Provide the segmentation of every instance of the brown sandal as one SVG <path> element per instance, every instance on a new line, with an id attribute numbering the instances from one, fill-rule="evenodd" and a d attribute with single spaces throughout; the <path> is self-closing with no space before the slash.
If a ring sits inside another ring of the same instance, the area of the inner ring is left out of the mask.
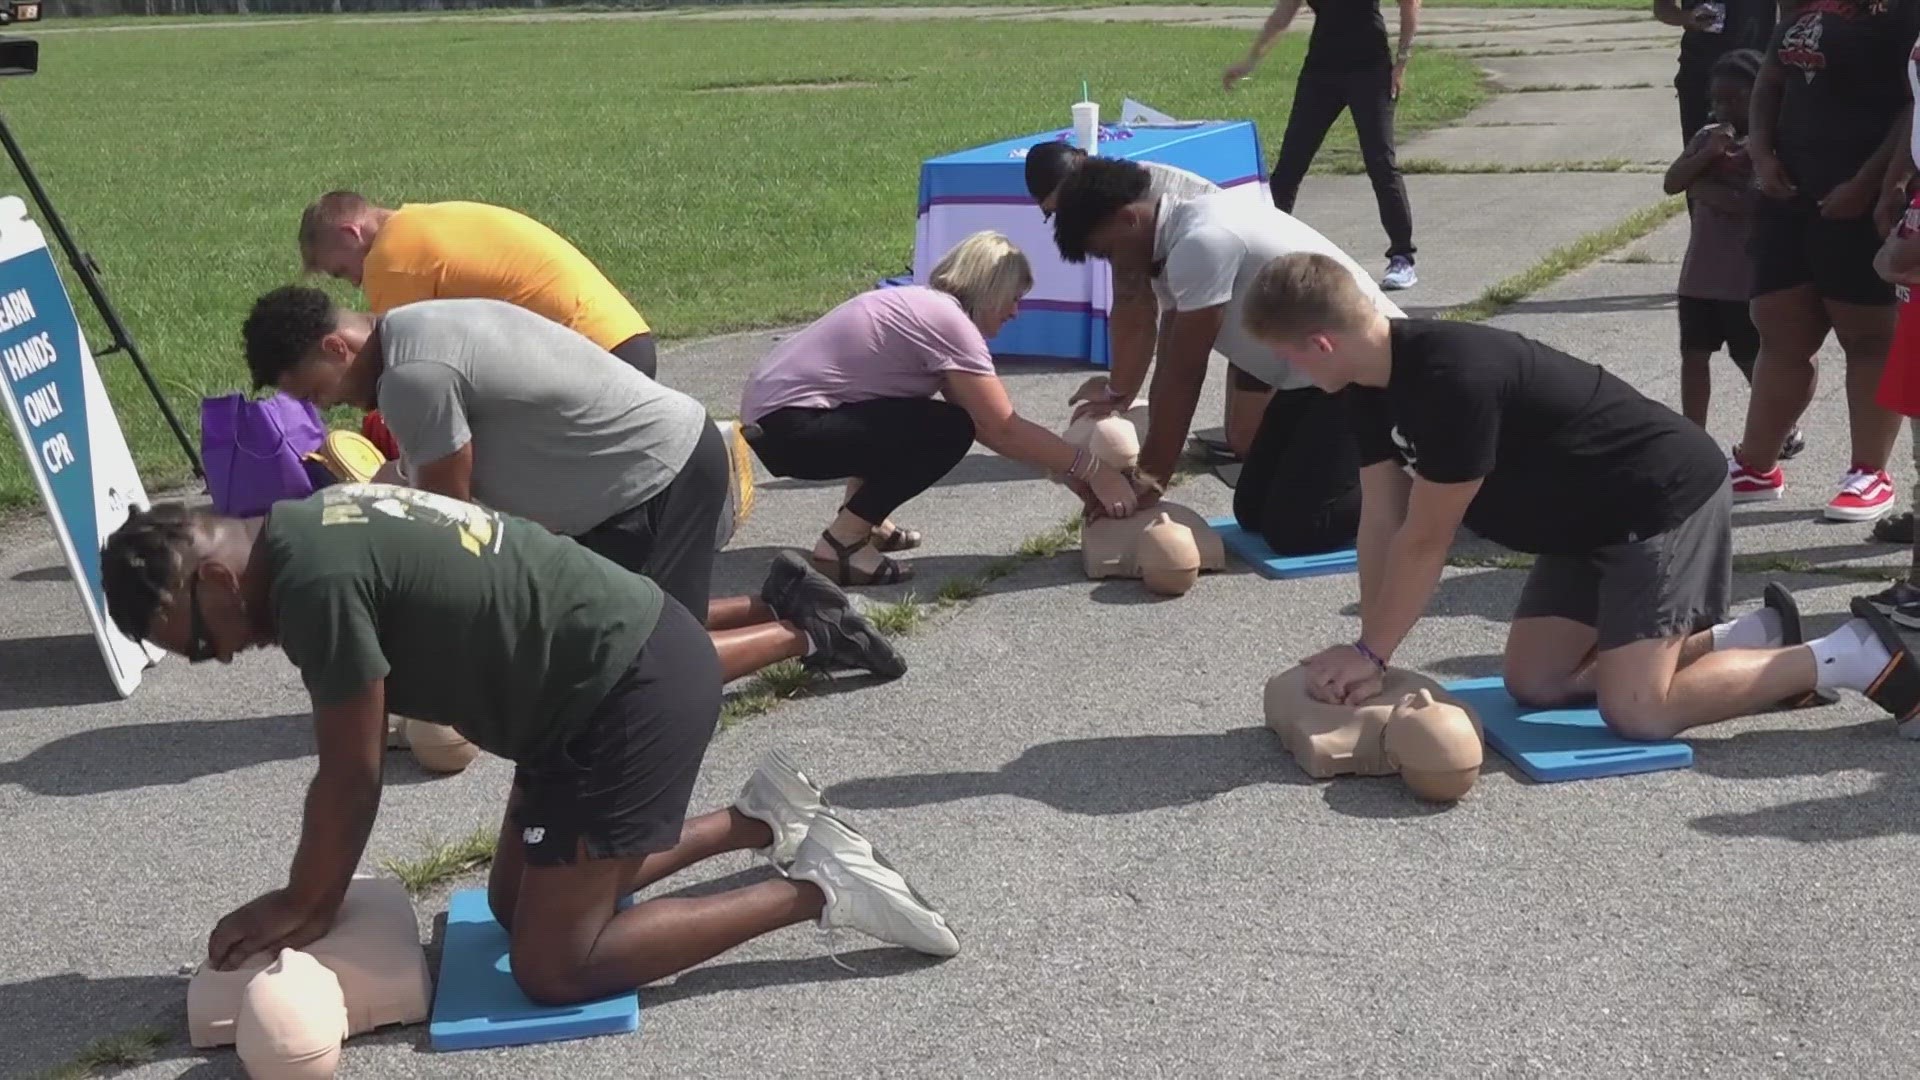
<path id="1" fill-rule="evenodd" d="M 892 532 L 885 534 L 875 533 L 873 545 L 876 551 L 887 553 L 911 550 L 920 547 L 923 541 L 923 535 L 917 531 L 896 526 Z"/>
<path id="2" fill-rule="evenodd" d="M 843 587 L 896 584 L 911 579 L 912 571 L 891 558 L 882 556 L 877 568 L 871 572 L 858 571 L 851 564 L 852 556 L 872 543 L 872 536 L 864 537 L 851 544 L 842 544 L 828 532 L 822 532 L 821 537 L 835 552 L 835 559 L 824 559 L 817 555 L 810 555 L 810 560 L 817 569 Z"/>

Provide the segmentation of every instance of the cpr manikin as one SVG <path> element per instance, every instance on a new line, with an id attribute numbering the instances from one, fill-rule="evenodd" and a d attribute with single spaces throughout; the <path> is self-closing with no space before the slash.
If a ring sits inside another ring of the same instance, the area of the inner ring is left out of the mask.
<path id="1" fill-rule="evenodd" d="M 456 773 L 465 769 L 479 754 L 479 749 L 453 728 L 407 717 L 404 727 L 404 737 L 416 760 L 423 768 L 436 773 Z"/>
<path id="2" fill-rule="evenodd" d="M 311 955 L 292 949 L 282 949 L 274 963 L 254 975 L 246 984 L 234 1028 L 235 1050 L 252 1080 L 330 1080 L 335 1074 L 348 1025 L 344 993 L 335 974 Z"/>
<path id="3" fill-rule="evenodd" d="M 1224 545 L 1216 532 L 1201 515 L 1182 505 L 1162 500 L 1125 519 L 1102 517 L 1086 522 L 1082 530 L 1081 540 L 1085 573 L 1091 578 L 1121 577 L 1132 578 L 1143 577 L 1139 558 L 1144 534 L 1150 529 L 1176 524 L 1188 530 L 1198 561 L 1197 573 L 1224 570 L 1226 562 Z M 1173 540 L 1178 534 L 1171 534 L 1163 540 Z M 1157 552 L 1148 561 L 1154 561 L 1161 553 Z"/>
<path id="4" fill-rule="evenodd" d="M 355 1035 L 388 1025 L 420 1023 L 429 1016 L 432 990 L 430 975 L 413 906 L 402 884 L 396 879 L 361 876 L 352 880 L 330 932 L 301 950 L 337 978 L 346 1014 L 346 1034 Z M 233 971 L 220 971 L 203 964 L 187 985 L 188 1032 L 193 1046 L 204 1048 L 233 1044 L 243 999 L 252 980 L 280 958 L 264 953 L 249 958 Z"/>
<path id="5" fill-rule="evenodd" d="M 1319 779 L 1342 775 L 1380 776 L 1398 773 L 1416 796 L 1449 803 L 1463 797 L 1476 780 L 1483 760 L 1482 732 L 1475 716 L 1433 680 L 1403 669 L 1388 668 L 1380 691 L 1358 704 L 1340 705 L 1317 701 L 1307 691 L 1306 669 L 1298 666 L 1269 679 L 1264 692 L 1265 720 L 1307 774 Z"/>
<path id="6" fill-rule="evenodd" d="M 1142 582 L 1149 590 L 1163 595 L 1176 596 L 1185 594 L 1195 582 L 1201 569 L 1202 560 L 1194 533 L 1190 528 L 1172 520 L 1169 514 L 1162 512 L 1141 534 L 1136 547 L 1136 560 Z"/>

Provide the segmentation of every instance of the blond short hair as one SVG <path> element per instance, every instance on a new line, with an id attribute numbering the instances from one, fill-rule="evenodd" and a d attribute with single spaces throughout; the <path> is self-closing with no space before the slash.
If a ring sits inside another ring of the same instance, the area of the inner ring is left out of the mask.
<path id="1" fill-rule="evenodd" d="M 1317 333 L 1361 329 L 1377 311 L 1348 268 L 1340 261 L 1322 253 L 1308 252 L 1276 257 L 1256 274 L 1243 315 L 1243 324 L 1248 333 L 1261 341 L 1294 340 Z"/>
<path id="2" fill-rule="evenodd" d="M 978 320 L 982 312 L 1011 307 L 1032 288 L 1034 281 L 1030 263 L 1022 252 L 1004 235 L 995 231 L 982 231 L 967 237 L 944 256 L 933 269 L 928 282 L 929 287 L 956 296 L 970 318 Z"/>
<path id="3" fill-rule="evenodd" d="M 332 228 L 357 221 L 376 207 L 363 196 L 353 191 L 338 190 L 326 193 L 306 208 L 299 223 L 298 242 L 305 271 L 312 272 L 318 242 L 324 233 Z"/>

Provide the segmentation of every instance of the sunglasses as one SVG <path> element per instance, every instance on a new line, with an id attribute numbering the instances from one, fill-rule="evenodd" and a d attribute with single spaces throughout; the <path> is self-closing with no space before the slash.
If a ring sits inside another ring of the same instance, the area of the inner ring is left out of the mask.
<path id="1" fill-rule="evenodd" d="M 200 604 L 199 593 L 200 575 L 197 567 L 188 583 L 191 640 L 185 655 L 190 663 L 200 663 L 216 658 L 216 650 L 207 627 Z"/>

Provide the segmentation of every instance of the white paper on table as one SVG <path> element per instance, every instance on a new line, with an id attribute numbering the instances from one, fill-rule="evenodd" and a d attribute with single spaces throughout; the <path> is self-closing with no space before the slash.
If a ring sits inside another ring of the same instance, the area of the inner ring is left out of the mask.
<path id="1" fill-rule="evenodd" d="M 1119 123 L 1137 126 L 1164 125 L 1177 126 L 1183 122 L 1129 97 L 1123 100 L 1119 118 Z"/>

